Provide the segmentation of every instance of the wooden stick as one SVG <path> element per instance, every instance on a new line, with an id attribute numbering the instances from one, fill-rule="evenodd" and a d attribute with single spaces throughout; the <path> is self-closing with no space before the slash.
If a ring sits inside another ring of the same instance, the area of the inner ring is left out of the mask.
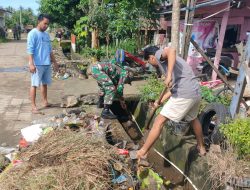
<path id="1" fill-rule="evenodd" d="M 149 129 L 150 125 L 150 124 L 157 109 L 157 108 L 154 107 L 150 113 L 149 119 L 146 125 L 146 129 Z M 168 89 L 167 85 L 162 92 L 158 100 L 157 101 L 158 106 L 159 105 L 163 97 L 166 93 Z"/>
<path id="2" fill-rule="evenodd" d="M 195 41 L 191 38 L 190 41 L 201 55 L 203 56 L 208 63 L 213 69 L 221 79 L 229 88 L 233 93 L 234 89 L 229 83 L 228 83 L 226 79 L 215 66 L 212 62 L 203 51 Z"/>

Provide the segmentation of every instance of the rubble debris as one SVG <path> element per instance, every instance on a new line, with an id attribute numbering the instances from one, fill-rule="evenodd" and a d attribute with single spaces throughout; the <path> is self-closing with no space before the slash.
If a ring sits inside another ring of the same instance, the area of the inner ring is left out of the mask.
<path id="1" fill-rule="evenodd" d="M 82 104 L 87 105 L 97 105 L 98 101 L 98 95 L 96 94 L 88 94 L 84 95 L 80 95 L 79 101 L 80 100 Z"/>
<path id="2" fill-rule="evenodd" d="M 67 112 L 69 114 L 74 114 L 78 115 L 81 114 L 82 110 L 78 108 L 77 109 L 73 109 Z"/>
<path id="3" fill-rule="evenodd" d="M 2 154 L 0 154 L 0 173 L 2 171 L 9 165 L 10 161 Z"/>
<path id="4" fill-rule="evenodd" d="M 67 95 L 63 97 L 62 96 L 62 100 L 61 107 L 68 108 L 77 106 L 79 102 L 77 97 L 73 95 Z"/>
<path id="5" fill-rule="evenodd" d="M 11 153 L 12 152 L 16 151 L 16 148 L 8 147 L 0 147 L 0 154 L 5 154 L 3 155 Z"/>
<path id="6" fill-rule="evenodd" d="M 54 49 L 53 51 L 56 59 L 59 65 L 59 71 L 53 74 L 54 77 L 61 80 L 65 80 L 71 77 L 83 79 L 88 79 L 87 72 L 86 72 L 91 62 L 91 61 L 87 59 L 85 60 L 69 60 L 63 53 L 62 49 L 60 48 L 58 49 Z"/>

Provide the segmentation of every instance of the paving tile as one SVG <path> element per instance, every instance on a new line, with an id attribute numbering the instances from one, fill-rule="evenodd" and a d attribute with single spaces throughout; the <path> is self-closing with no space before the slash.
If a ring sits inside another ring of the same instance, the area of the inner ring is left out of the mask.
<path id="1" fill-rule="evenodd" d="M 17 119 L 18 115 L 19 114 L 5 114 L 4 120 L 12 121 Z"/>
<path id="2" fill-rule="evenodd" d="M 20 99 L 14 98 L 12 99 L 10 104 L 14 106 L 21 105 L 23 103 L 23 99 Z"/>
<path id="3" fill-rule="evenodd" d="M 9 108 L 9 106 L 6 110 L 6 113 L 13 113 L 18 114 L 20 109 L 18 108 Z"/>
<path id="4" fill-rule="evenodd" d="M 25 121 L 31 121 L 31 117 L 32 117 L 31 113 L 20 113 L 18 117 L 18 120 Z"/>
<path id="5" fill-rule="evenodd" d="M 29 103 L 30 105 L 31 101 L 28 99 L 23 99 L 23 104 L 25 104 Z"/>

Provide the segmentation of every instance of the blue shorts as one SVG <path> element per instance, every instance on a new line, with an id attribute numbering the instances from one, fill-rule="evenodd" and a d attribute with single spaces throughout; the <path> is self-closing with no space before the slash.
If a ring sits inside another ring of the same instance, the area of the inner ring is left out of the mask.
<path id="1" fill-rule="evenodd" d="M 46 65 L 44 66 L 35 66 L 36 68 L 36 73 L 32 73 L 31 78 L 31 86 L 35 87 L 39 87 L 41 85 L 50 85 L 51 83 L 51 65 Z"/>

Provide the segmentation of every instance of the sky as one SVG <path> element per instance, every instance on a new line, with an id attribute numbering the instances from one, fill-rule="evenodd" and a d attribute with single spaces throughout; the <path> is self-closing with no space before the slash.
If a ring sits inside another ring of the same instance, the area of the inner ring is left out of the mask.
<path id="1" fill-rule="evenodd" d="M 38 11 L 37 10 L 39 7 L 39 3 L 36 2 L 39 0 L 0 0 L 0 7 L 6 8 L 6 7 L 10 6 L 16 9 L 19 9 L 20 5 L 21 6 L 25 8 L 31 8 L 34 12 L 36 15 Z"/>

